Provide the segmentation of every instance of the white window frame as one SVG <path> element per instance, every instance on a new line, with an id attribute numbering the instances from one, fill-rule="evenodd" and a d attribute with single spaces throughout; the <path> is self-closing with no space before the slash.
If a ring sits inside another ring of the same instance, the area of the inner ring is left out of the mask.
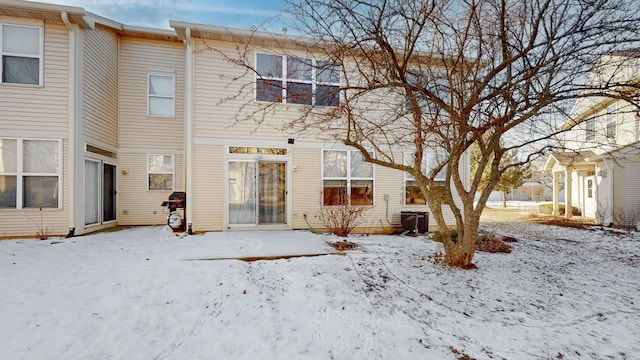
<path id="1" fill-rule="evenodd" d="M 176 75 L 172 73 L 151 72 L 147 74 L 147 117 L 170 118 L 175 118 L 176 108 Z M 150 93 L 150 80 L 152 76 L 157 77 L 162 77 L 171 78 L 173 87 L 172 96 L 164 95 L 156 95 Z M 159 115 L 151 113 L 151 98 L 172 99 L 172 110 L 173 110 L 171 115 Z"/>
<path id="2" fill-rule="evenodd" d="M 426 206 L 426 200 L 424 204 L 414 204 L 406 202 L 407 196 L 407 185 L 409 181 L 416 181 L 415 177 L 408 173 L 404 171 L 404 183 L 403 190 L 404 205 L 409 206 Z M 429 165 L 432 159 L 435 159 L 437 152 L 430 149 L 426 149 L 423 151 L 422 170 L 424 172 L 429 169 Z M 445 186 L 445 184 L 437 184 L 440 183 L 446 183 L 446 174 L 448 163 L 434 178 L 434 182 L 437 182 L 436 186 Z M 403 154 L 403 159 L 404 165 L 409 166 L 413 165 L 408 163 L 408 160 L 413 158 L 414 152 L 406 151 Z"/>
<path id="3" fill-rule="evenodd" d="M 609 139 L 616 139 L 617 131 L 618 120 L 616 104 L 607 107 L 606 118 L 607 118 L 606 125 L 606 137 Z"/>
<path id="4" fill-rule="evenodd" d="M 42 25 L 27 25 L 18 23 L 6 22 L 0 22 L 0 84 L 5 85 L 20 86 L 43 87 L 43 78 L 44 68 L 43 64 L 44 44 L 44 30 Z M 36 56 L 29 54 L 13 53 L 4 51 L 2 41 L 4 26 L 9 26 L 27 28 L 37 29 L 39 36 L 39 45 L 38 43 L 39 54 Z M 26 58 L 35 58 L 39 60 L 38 79 L 38 84 L 11 83 L 3 81 L 4 75 L 3 70 L 4 68 L 3 59 L 5 55 L 10 56 Z"/>
<path id="5" fill-rule="evenodd" d="M 54 176 L 58 178 L 57 198 L 58 202 L 56 207 L 42 208 L 43 210 L 62 209 L 62 141 L 58 139 L 24 138 L 2 138 L 4 140 L 16 140 L 16 172 L 0 172 L 0 176 L 16 176 L 16 208 L 0 208 L 0 210 L 12 210 L 35 209 L 39 209 L 34 207 L 24 207 L 24 178 L 29 176 L 33 177 L 42 176 L 50 177 Z M 57 161 L 58 165 L 55 173 L 32 173 L 24 171 L 24 141 L 45 141 L 56 142 L 57 150 Z"/>
<path id="6" fill-rule="evenodd" d="M 346 181 L 347 195 L 347 205 L 351 205 L 352 186 L 351 185 L 352 181 L 371 181 L 372 185 L 371 194 L 371 204 L 361 205 L 354 205 L 357 206 L 375 206 L 375 168 L 374 164 L 368 163 L 372 168 L 372 177 L 354 177 L 351 173 L 351 168 L 352 154 L 361 152 L 358 150 L 334 148 L 335 149 L 327 148 L 323 148 L 321 154 L 321 166 L 322 188 L 321 206 L 338 206 L 346 204 L 325 205 L 324 200 L 324 182 L 333 180 L 336 181 Z M 324 160 L 326 151 L 330 151 L 347 152 L 347 161 L 346 176 L 340 177 L 325 176 L 324 171 Z"/>
<path id="7" fill-rule="evenodd" d="M 258 100 L 258 89 L 257 84 L 259 80 L 277 81 L 282 83 L 281 103 L 292 105 L 307 106 L 336 107 L 338 105 L 317 105 L 317 86 L 334 86 L 340 89 L 340 78 L 336 83 L 328 82 L 323 82 L 318 80 L 317 68 L 318 60 L 301 57 L 288 56 L 286 55 L 272 54 L 265 52 L 256 52 L 254 56 L 254 62 L 256 69 L 254 84 L 254 99 L 258 102 L 272 103 L 272 101 L 262 100 Z M 312 88 L 312 97 L 311 104 L 301 104 L 289 102 L 287 100 L 287 82 L 296 83 L 311 84 Z M 287 61 L 289 58 L 309 60 L 312 64 L 312 71 L 311 80 L 293 79 L 289 80 L 287 76 L 288 72 Z M 263 76 L 257 72 L 258 64 L 258 55 L 262 55 L 277 56 L 281 58 L 281 69 L 282 77 L 276 77 L 267 75 Z M 338 104 L 340 100 L 340 95 L 338 92 Z"/>
<path id="8" fill-rule="evenodd" d="M 595 140 L 596 135 L 595 126 L 595 118 L 590 118 L 586 120 L 585 121 L 585 141 L 591 141 Z"/>
<path id="9" fill-rule="evenodd" d="M 173 154 L 151 153 L 146 155 L 147 170 L 146 183 L 146 187 L 147 191 L 155 192 L 164 191 L 174 191 L 176 185 L 175 180 L 176 180 L 175 173 L 176 166 L 175 159 L 175 155 Z M 172 171 L 168 172 L 164 172 L 150 171 L 150 164 L 149 157 L 152 156 L 170 156 L 172 164 Z M 149 176 L 153 174 L 154 175 L 160 174 L 161 175 L 172 175 L 172 185 L 171 189 L 149 189 Z"/>

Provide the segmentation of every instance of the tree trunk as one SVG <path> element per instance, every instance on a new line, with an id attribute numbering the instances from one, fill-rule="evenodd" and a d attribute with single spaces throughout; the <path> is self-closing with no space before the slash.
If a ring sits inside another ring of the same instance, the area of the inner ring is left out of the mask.
<path id="1" fill-rule="evenodd" d="M 503 208 L 506 208 L 507 206 L 506 201 L 507 203 L 507 193 L 506 191 L 502 191 Z"/>
<path id="2" fill-rule="evenodd" d="M 463 269 L 475 269 L 476 267 L 472 262 L 475 250 L 475 243 L 477 230 L 477 226 L 474 221 L 466 222 L 464 232 L 459 233 L 454 230 L 450 230 L 442 234 L 442 239 L 445 250 L 445 264 L 451 267 L 455 267 Z"/>

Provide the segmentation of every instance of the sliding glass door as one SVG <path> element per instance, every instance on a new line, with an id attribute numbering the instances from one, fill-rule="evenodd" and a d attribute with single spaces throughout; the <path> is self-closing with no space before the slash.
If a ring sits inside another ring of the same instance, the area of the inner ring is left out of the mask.
<path id="1" fill-rule="evenodd" d="M 228 168 L 228 221 L 230 225 L 245 225 L 286 224 L 286 162 L 278 161 L 229 161 Z"/>
<path id="2" fill-rule="evenodd" d="M 85 159 L 85 225 L 100 224 L 116 220 L 116 166 L 102 161 Z"/>

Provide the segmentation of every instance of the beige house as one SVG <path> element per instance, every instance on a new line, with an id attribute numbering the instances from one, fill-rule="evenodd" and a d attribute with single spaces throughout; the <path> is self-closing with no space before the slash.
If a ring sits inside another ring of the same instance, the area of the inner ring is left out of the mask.
<path id="1" fill-rule="evenodd" d="M 173 31 L 126 26 L 78 8 L 14 0 L 0 0 L 0 43 L 2 78 L 0 85 L 0 237 L 35 235 L 41 207 L 44 225 L 53 234 L 81 234 L 116 225 L 147 225 L 167 223 L 167 216 L 160 205 L 173 191 L 186 191 L 186 221 L 192 231 L 267 229 L 300 229 L 321 226 L 316 216 L 321 207 L 347 203 L 372 206 L 360 231 L 387 231 L 400 225 L 400 211 L 429 211 L 416 193 L 411 178 L 398 171 L 365 163 L 357 151 L 316 137 L 281 130 L 281 120 L 298 115 L 300 107 L 311 105 L 330 107 L 339 103 L 339 96 L 321 96 L 340 84 L 340 75 L 331 71 L 295 78 L 285 67 L 305 67 L 304 55 L 290 59 L 276 49 L 288 40 L 285 36 L 180 22 L 170 22 Z M 251 111 L 252 102 L 283 102 L 258 128 L 255 122 L 236 122 L 238 111 Z M 262 80 L 223 59 L 235 54 L 238 44 L 246 43 Z M 280 81 L 308 96 L 293 97 L 272 92 L 264 78 Z M 459 170 L 468 179 L 468 158 Z M 242 81 L 226 83 L 223 77 L 237 77 Z M 229 94 L 242 94 L 230 100 Z"/>
<path id="2" fill-rule="evenodd" d="M 554 214 L 559 215 L 559 180 L 562 175 L 565 180 L 565 204 L 567 208 L 578 207 L 582 216 L 595 219 L 603 224 L 634 225 L 640 221 L 640 115 L 634 107 L 623 101 L 598 97 L 580 98 L 574 105 L 567 121 L 561 127 L 568 130 L 566 134 L 566 147 L 574 150 L 552 154 L 545 163 L 545 169 L 554 172 Z M 626 79 L 640 79 L 638 54 L 619 54 L 603 58 L 595 68 L 587 81 L 594 83 L 602 81 L 615 81 L 620 75 Z M 619 69 L 620 62 L 616 57 L 624 59 L 624 72 L 613 75 L 607 71 L 608 67 Z M 565 216 L 572 217 L 571 212 L 567 211 Z"/>

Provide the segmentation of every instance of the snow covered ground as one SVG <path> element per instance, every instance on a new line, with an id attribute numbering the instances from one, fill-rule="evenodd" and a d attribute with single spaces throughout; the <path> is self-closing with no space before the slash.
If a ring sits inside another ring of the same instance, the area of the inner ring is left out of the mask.
<path id="1" fill-rule="evenodd" d="M 179 238 L 162 227 L 147 227 L 52 241 L 20 240 L 0 241 L 0 359 L 459 359 L 466 355 L 478 359 L 636 359 L 640 357 L 640 233 L 613 234 L 601 229 L 581 230 L 533 224 L 494 222 L 488 230 L 518 238 L 510 254 L 476 253 L 477 270 L 465 271 L 443 268 L 427 259 L 442 246 L 422 237 L 382 236 L 355 236 L 348 238 L 361 246 L 345 254 L 247 262 L 235 260 L 192 260 L 231 256 L 230 247 L 243 256 L 254 256 L 256 246 L 268 255 L 282 255 L 286 252 L 324 253 L 332 250 L 322 242 L 342 240 L 333 236 L 296 232 L 219 233 Z"/>

